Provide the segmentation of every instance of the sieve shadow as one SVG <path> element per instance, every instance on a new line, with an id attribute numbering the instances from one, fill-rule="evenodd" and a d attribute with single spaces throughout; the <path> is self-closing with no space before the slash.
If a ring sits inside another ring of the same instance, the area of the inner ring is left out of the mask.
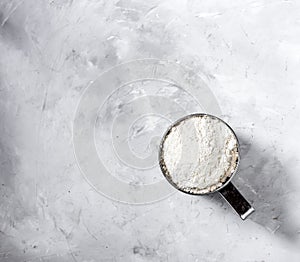
<path id="1" fill-rule="evenodd" d="M 292 184 L 289 178 L 289 176 L 281 162 L 276 155 L 267 153 L 266 150 L 259 149 L 254 143 L 249 143 L 244 137 L 237 133 L 240 142 L 241 160 L 238 173 L 232 180 L 234 184 L 255 209 L 254 213 L 247 218 L 262 226 L 279 237 L 296 244 L 299 240 L 299 234 L 300 222 L 294 221 L 288 208 L 288 195 L 292 190 Z M 215 202 L 221 202 L 222 207 L 226 209 L 229 208 L 228 206 L 219 194 L 213 194 L 212 199 Z"/>

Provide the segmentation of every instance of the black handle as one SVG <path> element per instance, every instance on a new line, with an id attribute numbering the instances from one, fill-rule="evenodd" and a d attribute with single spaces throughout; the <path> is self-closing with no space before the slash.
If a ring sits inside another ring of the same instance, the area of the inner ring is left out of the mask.
<path id="1" fill-rule="evenodd" d="M 247 218 L 249 215 L 255 211 L 254 209 L 248 202 L 241 194 L 231 182 L 229 182 L 225 187 L 219 190 L 220 193 L 239 215 L 243 220 Z"/>

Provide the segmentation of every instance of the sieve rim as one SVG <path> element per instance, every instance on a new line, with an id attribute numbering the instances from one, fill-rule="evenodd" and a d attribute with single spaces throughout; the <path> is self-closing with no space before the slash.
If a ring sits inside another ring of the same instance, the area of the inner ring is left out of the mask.
<path id="1" fill-rule="evenodd" d="M 230 125 L 222 119 L 214 115 L 209 114 L 205 113 L 193 113 L 188 115 L 187 115 L 178 119 L 171 124 L 164 133 L 160 142 L 159 146 L 158 159 L 160 168 L 164 176 L 170 184 L 178 190 L 184 193 L 191 195 L 208 195 L 219 191 L 228 185 L 236 174 L 240 164 L 240 144 L 238 138 L 236 134 Z M 230 177 L 227 177 L 226 181 L 221 184 L 223 185 L 219 187 L 212 191 L 206 192 L 205 193 L 201 192 L 195 193 L 196 192 L 185 191 L 184 189 L 177 187 L 179 186 L 175 183 L 173 181 L 167 173 L 166 175 L 163 153 L 163 145 L 170 132 L 172 128 L 177 126 L 182 122 L 190 118 L 199 117 L 205 117 L 203 116 L 207 116 L 211 118 L 216 119 L 222 122 L 223 123 L 230 129 L 234 136 L 237 142 L 237 152 L 238 156 L 235 168 L 233 172 L 231 173 Z"/>

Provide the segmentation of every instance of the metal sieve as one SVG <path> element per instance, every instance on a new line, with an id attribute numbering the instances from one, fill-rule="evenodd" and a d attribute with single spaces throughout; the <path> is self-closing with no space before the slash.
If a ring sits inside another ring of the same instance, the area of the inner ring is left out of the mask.
<path id="1" fill-rule="evenodd" d="M 223 198 L 227 201 L 243 220 L 247 218 L 250 214 L 254 212 L 254 209 L 231 182 L 232 179 L 237 172 L 240 160 L 240 154 L 238 138 L 233 130 L 226 122 L 219 118 L 215 116 L 207 114 L 201 113 L 197 113 L 195 114 L 191 114 L 179 119 L 171 125 L 169 127 L 163 136 L 159 148 L 159 164 L 163 174 L 169 183 L 173 186 L 178 190 L 185 193 L 193 195 L 204 195 L 212 193 L 219 192 Z M 221 186 L 215 189 L 208 192 L 199 192 L 195 193 L 181 188 L 173 181 L 172 176 L 170 176 L 164 160 L 164 146 L 166 139 L 174 127 L 179 126 L 182 122 L 187 120 L 191 118 L 203 117 L 205 116 L 209 118 L 218 120 L 229 128 L 235 137 L 237 144 L 237 151 L 238 155 L 237 159 L 236 164 L 233 171 L 229 177 L 227 177 L 225 181 L 223 181 Z"/>

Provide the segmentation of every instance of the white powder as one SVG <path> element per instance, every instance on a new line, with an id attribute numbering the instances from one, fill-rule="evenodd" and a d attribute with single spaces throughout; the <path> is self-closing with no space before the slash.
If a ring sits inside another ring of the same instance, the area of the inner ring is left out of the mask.
<path id="1" fill-rule="evenodd" d="M 171 182 L 177 187 L 183 191 L 198 194 L 206 193 L 213 191 L 222 186 L 225 181 L 232 175 L 236 168 L 239 156 L 238 153 L 238 143 L 234 134 L 226 124 L 217 118 L 206 115 L 195 115 L 195 116 L 187 118 L 179 122 L 169 130 L 162 144 L 161 151 L 161 156 L 160 163 L 164 173 Z"/>

